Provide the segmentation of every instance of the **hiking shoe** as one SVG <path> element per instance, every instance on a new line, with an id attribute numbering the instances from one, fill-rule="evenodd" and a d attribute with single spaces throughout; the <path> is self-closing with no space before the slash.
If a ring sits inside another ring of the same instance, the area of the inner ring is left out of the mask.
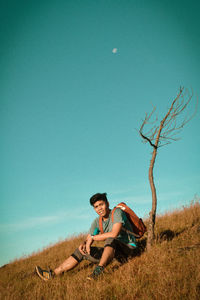
<path id="1" fill-rule="evenodd" d="M 91 274 L 86 278 L 89 280 L 95 280 L 101 276 L 99 275 L 102 275 L 104 271 L 104 267 L 102 266 L 97 265 L 92 274 Z"/>
<path id="2" fill-rule="evenodd" d="M 36 272 L 39 277 L 44 280 L 47 281 L 51 279 L 52 279 L 53 275 L 54 275 L 52 270 L 46 271 L 47 270 L 43 270 L 38 266 L 36 266 L 35 269 Z"/>

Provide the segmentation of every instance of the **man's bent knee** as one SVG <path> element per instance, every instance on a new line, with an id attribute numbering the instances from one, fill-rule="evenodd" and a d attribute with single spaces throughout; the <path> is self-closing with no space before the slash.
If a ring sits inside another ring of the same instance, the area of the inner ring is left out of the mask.
<path id="1" fill-rule="evenodd" d="M 114 250 L 116 247 L 116 242 L 115 238 L 110 237 L 105 240 L 104 248 L 107 247 L 112 247 Z"/>
<path id="2" fill-rule="evenodd" d="M 73 252 L 74 253 L 70 255 L 80 263 L 83 259 L 83 256 L 78 248 Z"/>

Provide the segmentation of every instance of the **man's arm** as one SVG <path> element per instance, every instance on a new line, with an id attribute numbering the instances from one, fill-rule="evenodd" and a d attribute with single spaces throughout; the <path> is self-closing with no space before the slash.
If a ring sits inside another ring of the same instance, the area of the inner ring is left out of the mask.
<path id="1" fill-rule="evenodd" d="M 95 241 L 103 241 L 110 237 L 115 238 L 118 236 L 122 228 L 122 223 L 115 223 L 112 228 L 112 231 L 110 232 L 105 233 L 92 236 L 90 234 L 87 236 L 86 245 L 86 249 L 87 253 L 91 254 L 90 253 L 90 247 L 94 240 Z"/>
<path id="2" fill-rule="evenodd" d="M 91 236 L 92 235 L 88 234 L 86 239 L 79 247 L 79 251 L 80 251 L 82 255 L 84 255 L 88 253 L 89 253 L 86 248 L 86 244 L 88 243 L 89 248 L 93 242 L 93 238 L 91 241 L 90 246 L 89 245 L 88 240 L 90 240 Z"/>
<path id="3" fill-rule="evenodd" d="M 110 232 L 105 233 L 101 234 L 100 234 L 93 236 L 93 240 L 96 241 L 103 241 L 110 237 L 115 238 L 118 236 L 122 228 L 122 223 L 115 223 L 112 228 L 112 231 Z"/>

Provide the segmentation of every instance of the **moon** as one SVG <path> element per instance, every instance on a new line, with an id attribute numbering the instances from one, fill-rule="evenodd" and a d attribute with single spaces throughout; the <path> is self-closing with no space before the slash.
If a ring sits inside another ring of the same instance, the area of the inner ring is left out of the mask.
<path id="1" fill-rule="evenodd" d="M 117 48 L 113 48 L 112 51 L 113 54 L 116 54 L 118 50 Z"/>

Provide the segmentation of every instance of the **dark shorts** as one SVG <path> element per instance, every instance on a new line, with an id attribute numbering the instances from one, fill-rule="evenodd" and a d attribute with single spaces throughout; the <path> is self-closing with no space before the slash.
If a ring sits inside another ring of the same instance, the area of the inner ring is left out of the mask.
<path id="1" fill-rule="evenodd" d="M 71 256 L 75 258 L 78 262 L 80 262 L 84 259 L 88 260 L 92 262 L 97 263 L 99 262 L 105 247 L 112 247 L 115 251 L 114 257 L 119 261 L 122 262 L 127 261 L 128 258 L 136 255 L 137 249 L 137 248 L 124 243 L 116 239 L 112 238 L 108 238 L 105 242 L 104 247 L 94 247 L 92 246 L 90 250 L 90 255 L 86 254 L 87 255 L 82 255 L 78 248 L 77 248 Z"/>

